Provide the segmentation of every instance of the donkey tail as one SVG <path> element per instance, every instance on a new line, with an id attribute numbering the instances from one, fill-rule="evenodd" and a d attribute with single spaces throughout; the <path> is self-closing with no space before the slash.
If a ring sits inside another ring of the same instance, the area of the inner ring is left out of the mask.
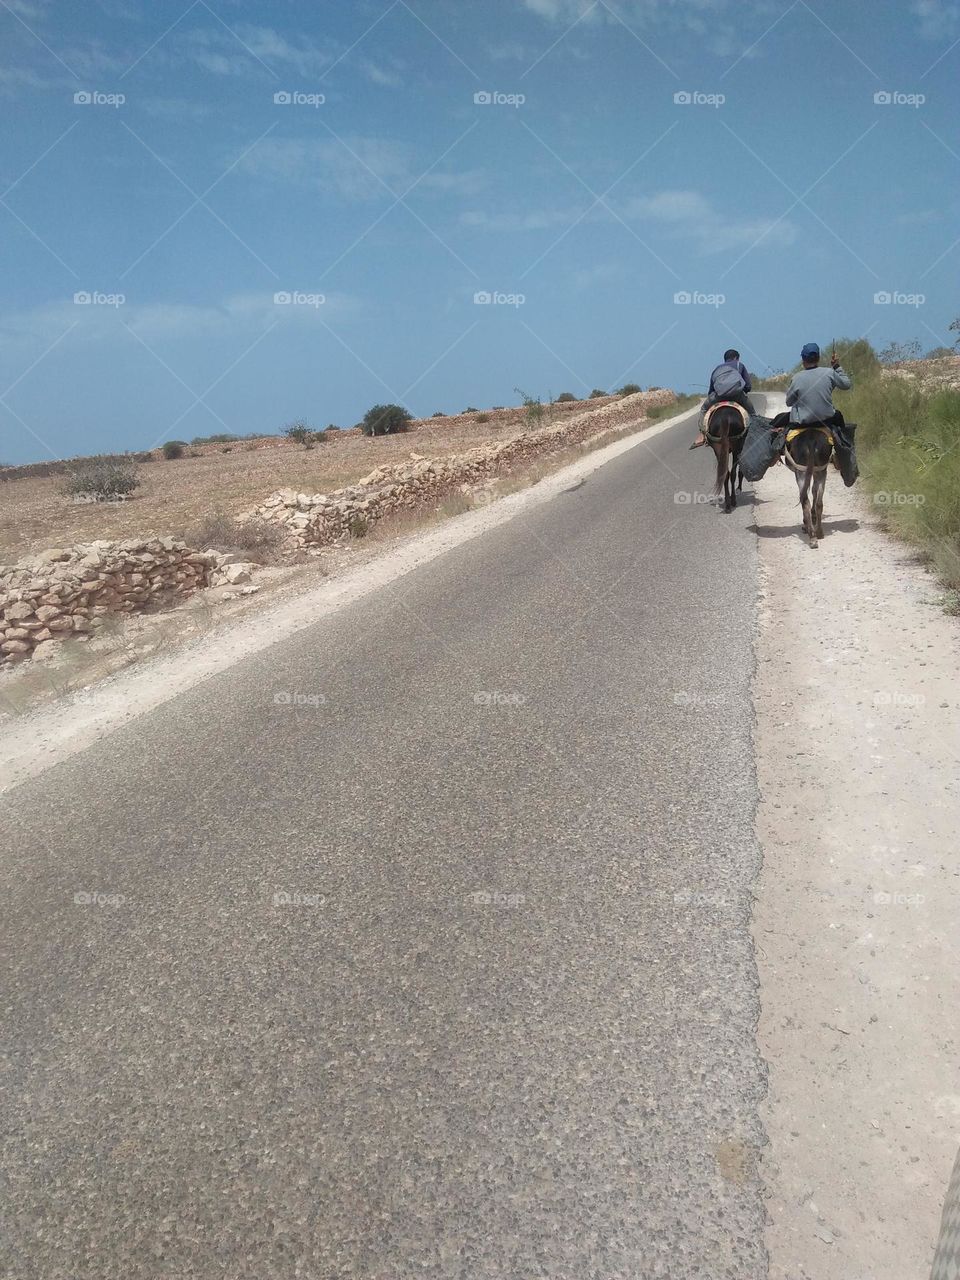
<path id="1" fill-rule="evenodd" d="M 728 472 L 730 451 L 729 430 L 725 423 L 720 430 L 720 438 L 716 447 L 717 467 L 714 493 L 718 494 L 723 491 Z"/>

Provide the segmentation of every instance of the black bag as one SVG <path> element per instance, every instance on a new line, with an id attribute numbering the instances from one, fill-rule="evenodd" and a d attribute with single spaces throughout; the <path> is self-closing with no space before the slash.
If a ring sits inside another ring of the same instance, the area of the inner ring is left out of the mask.
<path id="1" fill-rule="evenodd" d="M 846 487 L 851 487 L 857 480 L 859 473 L 855 449 L 855 441 L 856 423 L 844 423 L 843 426 L 833 425 L 831 429 L 834 437 L 834 451 L 842 478 Z"/>
<path id="2" fill-rule="evenodd" d="M 755 414 L 749 419 L 746 437 L 739 461 L 744 478 L 750 481 L 759 481 L 782 453 L 785 441 L 785 429 L 772 427 L 772 420 Z"/>

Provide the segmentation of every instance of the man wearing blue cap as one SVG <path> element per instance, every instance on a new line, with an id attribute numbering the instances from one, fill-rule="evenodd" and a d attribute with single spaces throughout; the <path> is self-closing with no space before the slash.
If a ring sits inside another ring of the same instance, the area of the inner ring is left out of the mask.
<path id="1" fill-rule="evenodd" d="M 851 486 L 859 475 L 854 448 L 854 424 L 846 424 L 842 414 L 833 406 L 833 389 L 848 390 L 852 389 L 852 379 L 841 367 L 836 353 L 832 354 L 829 368 L 820 368 L 820 347 L 815 343 L 806 343 L 801 350 L 802 370 L 794 375 L 786 394 L 786 403 L 790 410 L 789 421 L 795 424 L 823 423 L 832 429 L 836 457 L 845 485 Z M 780 425 L 779 416 L 774 421 L 774 425 Z"/>
<path id="2" fill-rule="evenodd" d="M 834 389 L 848 390 L 852 388 L 852 379 L 842 369 L 836 354 L 832 355 L 830 368 L 820 368 L 820 347 L 814 343 L 807 343 L 802 347 L 801 354 L 803 369 L 794 375 L 786 394 L 786 404 L 791 409 L 790 422 L 800 424 L 821 422 L 830 425 L 843 425 L 842 416 L 838 415 L 833 403 L 832 394 Z"/>

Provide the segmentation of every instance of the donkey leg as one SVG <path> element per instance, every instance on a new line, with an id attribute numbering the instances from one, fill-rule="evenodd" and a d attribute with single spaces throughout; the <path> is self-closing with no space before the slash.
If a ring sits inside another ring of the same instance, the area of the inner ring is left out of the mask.
<path id="1" fill-rule="evenodd" d="M 813 521 L 814 533 L 817 538 L 823 538 L 822 520 L 824 495 L 826 479 L 826 468 L 817 474 L 814 481 L 813 514 Z"/>
<path id="2" fill-rule="evenodd" d="M 800 503 L 802 511 L 803 530 L 808 536 L 812 536 L 812 524 L 810 503 L 809 499 L 810 477 L 808 472 L 801 473 L 797 472 L 797 481 L 800 494 Z"/>

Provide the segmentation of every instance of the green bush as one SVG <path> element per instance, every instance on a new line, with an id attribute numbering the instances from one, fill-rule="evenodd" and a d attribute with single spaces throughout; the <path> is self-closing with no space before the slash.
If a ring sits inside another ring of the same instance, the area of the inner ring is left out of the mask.
<path id="1" fill-rule="evenodd" d="M 486 423 L 490 421 L 490 415 L 484 412 L 480 412 L 477 416 L 476 422 L 480 424 Z"/>
<path id="2" fill-rule="evenodd" d="M 910 379 L 881 376 L 879 363 L 869 344 L 860 339 L 853 362 L 843 353 L 843 366 L 854 377 L 853 391 L 838 394 L 835 401 L 847 420 L 858 424 L 856 440 L 863 485 L 873 494 L 874 506 L 887 527 L 922 550 L 948 587 L 960 590 L 960 392 L 948 389 L 929 392 Z"/>
<path id="3" fill-rule="evenodd" d="M 293 442 L 308 447 L 312 442 L 316 434 L 314 429 L 300 419 L 282 428 L 282 434 Z"/>
<path id="4" fill-rule="evenodd" d="M 394 404 L 372 406 L 364 416 L 361 426 L 363 434 L 367 436 L 374 436 L 390 434 L 406 431 L 412 418 L 411 414 L 402 406 Z"/>
<path id="5" fill-rule="evenodd" d="M 948 357 L 953 357 L 957 354 L 954 350 L 945 346 L 937 346 L 928 351 L 924 358 L 927 359 L 940 359 Z"/>
<path id="6" fill-rule="evenodd" d="M 185 442 L 173 440 L 165 442 L 162 447 L 162 451 L 163 457 L 167 460 L 175 460 L 183 457 L 186 446 Z"/>
<path id="7" fill-rule="evenodd" d="M 81 466 L 69 474 L 61 487 L 61 491 L 65 496 L 76 497 L 86 496 L 101 500 L 115 500 L 131 493 L 141 484 L 135 463 L 121 459 L 102 459 Z"/>
<path id="8" fill-rule="evenodd" d="M 598 388 L 594 388 L 590 393 L 590 398 L 600 398 L 605 397 L 608 393 Z"/>
<path id="9" fill-rule="evenodd" d="M 462 415 L 464 414 L 475 413 L 480 412 L 476 407 L 469 406 L 462 411 Z"/>
<path id="10" fill-rule="evenodd" d="M 210 444 L 219 444 L 236 442 L 239 438 L 237 435 L 230 433 L 218 433 L 205 437 L 196 437 L 190 443 L 195 446 L 200 446 Z"/>
<path id="11" fill-rule="evenodd" d="M 563 392 L 556 397 L 556 403 L 576 402 L 577 397 L 571 393 L 567 392 Z"/>
<path id="12" fill-rule="evenodd" d="M 533 427 L 541 425 L 544 419 L 544 407 L 539 397 L 534 398 L 517 386 L 514 391 L 521 398 L 526 414 L 528 424 Z"/>
<path id="13" fill-rule="evenodd" d="M 627 383 L 620 387 L 616 393 L 618 396 L 626 396 L 639 393 L 643 389 L 637 384 L 631 383 Z"/>
<path id="14" fill-rule="evenodd" d="M 437 411 L 430 415 L 434 418 L 441 418 L 448 416 L 442 411 Z"/>

